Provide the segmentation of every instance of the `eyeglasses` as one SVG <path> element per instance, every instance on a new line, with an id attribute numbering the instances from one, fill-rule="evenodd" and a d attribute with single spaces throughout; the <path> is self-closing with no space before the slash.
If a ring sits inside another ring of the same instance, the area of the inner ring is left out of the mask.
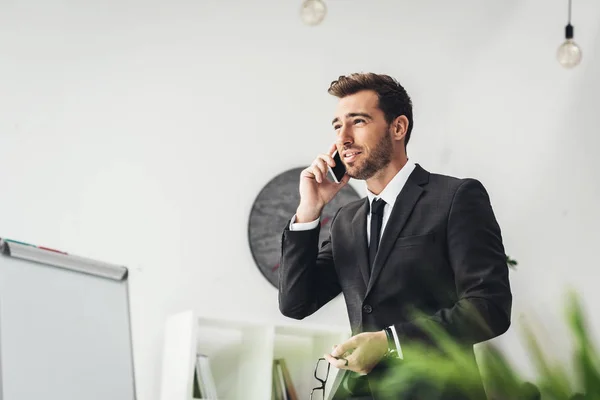
<path id="1" fill-rule="evenodd" d="M 314 375 L 317 380 L 321 383 L 321 386 L 313 388 L 310 395 L 310 400 L 325 400 L 325 385 L 329 374 L 330 366 L 329 362 L 323 358 L 319 358 L 316 365 Z M 322 394 L 313 396 L 314 392 L 319 390 Z"/>

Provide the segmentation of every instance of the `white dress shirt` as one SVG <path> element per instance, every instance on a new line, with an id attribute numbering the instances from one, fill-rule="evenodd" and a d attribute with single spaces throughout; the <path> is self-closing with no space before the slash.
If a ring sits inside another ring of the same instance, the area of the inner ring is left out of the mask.
<path id="1" fill-rule="evenodd" d="M 374 199 L 383 199 L 386 203 L 384 207 L 381 234 L 382 235 L 384 231 L 392 209 L 397 197 L 401 191 L 415 167 L 415 163 L 409 160 L 392 179 L 379 195 L 375 195 L 367 189 L 367 195 L 370 205 Z M 319 225 L 320 217 L 317 220 L 305 223 L 295 223 L 296 215 L 294 215 L 290 223 L 290 230 L 295 231 L 314 229 Z M 402 353 L 398 337 L 394 326 L 392 324 L 391 329 L 393 334 L 399 357 L 404 358 Z M 367 242 L 370 243 L 370 225 L 371 213 L 367 213 Z"/>

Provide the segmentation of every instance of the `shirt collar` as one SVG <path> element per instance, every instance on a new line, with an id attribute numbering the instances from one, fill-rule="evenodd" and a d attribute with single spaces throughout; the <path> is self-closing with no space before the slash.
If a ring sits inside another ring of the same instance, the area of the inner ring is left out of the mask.
<path id="1" fill-rule="evenodd" d="M 373 199 L 382 198 L 388 205 L 393 206 L 395 202 L 397 197 L 403 188 L 409 177 L 415 168 L 416 164 L 409 159 L 407 162 L 398 172 L 386 186 L 380 194 L 376 195 L 367 189 L 367 195 L 369 200 L 369 204 L 372 204 Z"/>

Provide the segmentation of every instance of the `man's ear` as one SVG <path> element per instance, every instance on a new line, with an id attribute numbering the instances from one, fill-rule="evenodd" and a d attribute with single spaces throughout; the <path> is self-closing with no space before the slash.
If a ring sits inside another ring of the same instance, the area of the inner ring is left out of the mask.
<path id="1" fill-rule="evenodd" d="M 393 136 L 394 140 L 400 140 L 404 138 L 408 130 L 409 122 L 407 117 L 403 115 L 399 115 L 401 116 L 396 117 L 392 123 L 392 128 Z"/>

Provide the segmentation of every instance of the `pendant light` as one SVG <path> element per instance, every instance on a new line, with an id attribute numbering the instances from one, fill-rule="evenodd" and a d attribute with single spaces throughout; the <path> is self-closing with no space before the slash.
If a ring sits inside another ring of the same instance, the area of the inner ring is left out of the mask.
<path id="1" fill-rule="evenodd" d="M 566 68 L 572 68 L 576 66 L 581 62 L 582 56 L 582 52 L 579 46 L 573 41 L 574 33 L 574 28 L 571 24 L 571 0 L 568 1 L 569 6 L 568 15 L 568 23 L 565 28 L 565 40 L 559 47 L 557 51 L 557 58 L 559 63 Z"/>

